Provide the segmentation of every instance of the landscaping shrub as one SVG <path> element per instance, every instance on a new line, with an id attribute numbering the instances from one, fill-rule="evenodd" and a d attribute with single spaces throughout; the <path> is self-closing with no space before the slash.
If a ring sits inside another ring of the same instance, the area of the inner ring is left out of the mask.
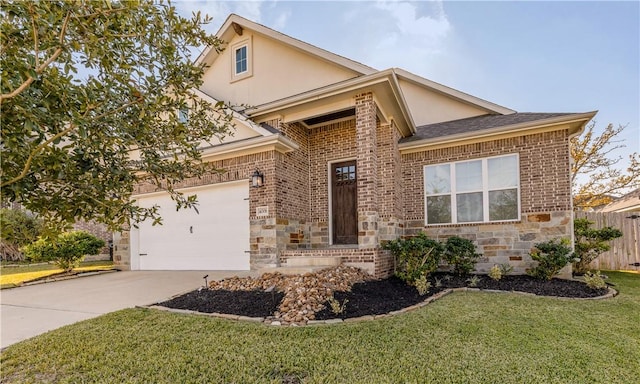
<path id="1" fill-rule="evenodd" d="M 40 234 L 42 229 L 42 221 L 36 217 L 22 210 L 8 209 L 0 209 L 0 257 L 4 260 L 19 261 L 24 260 L 24 256 L 20 248 L 34 242 Z"/>
<path id="2" fill-rule="evenodd" d="M 447 240 L 444 246 L 444 257 L 448 264 L 452 266 L 455 273 L 459 275 L 467 275 L 473 270 L 478 259 L 481 255 L 476 252 L 476 248 L 472 241 L 459 237 L 455 236 L 448 239 Z"/>
<path id="3" fill-rule="evenodd" d="M 387 242 L 383 247 L 391 251 L 395 258 L 396 264 L 395 275 L 409 284 L 414 285 L 415 281 L 423 276 L 427 276 L 436 270 L 440 261 L 442 250 L 442 245 L 438 242 L 429 238 L 423 232 L 414 237 L 406 239 L 399 239 Z"/>
<path id="4" fill-rule="evenodd" d="M 584 280 L 588 287 L 592 289 L 597 290 L 603 289 L 607 287 L 607 285 L 599 270 L 594 273 L 590 272 L 586 272 L 583 276 Z"/>
<path id="5" fill-rule="evenodd" d="M 568 264 L 574 261 L 574 256 L 567 239 L 563 239 L 559 240 L 552 240 L 545 242 L 535 244 L 535 249 L 529 254 L 533 260 L 538 262 L 537 266 L 528 271 L 529 275 L 542 280 L 549 280 Z"/>
<path id="6" fill-rule="evenodd" d="M 414 281 L 414 285 L 416 288 L 420 296 L 422 296 L 426 295 L 431 287 L 431 284 L 427 279 L 426 275 L 423 275 Z"/>
<path id="7" fill-rule="evenodd" d="M 53 261 L 57 266 L 65 271 L 69 271 L 78 266 L 83 259 L 85 255 L 90 255 L 97 254 L 99 250 L 105 246 L 104 241 L 85 231 L 73 231 L 62 233 L 52 241 L 41 237 L 36 241 L 26 246 L 22 249 L 28 259 L 36 262 L 47 261 Z"/>
<path id="8" fill-rule="evenodd" d="M 495 264 L 490 270 L 488 274 L 488 276 L 492 279 L 496 281 L 500 280 L 503 276 L 502 270 L 499 265 Z"/>
<path id="9" fill-rule="evenodd" d="M 599 229 L 590 228 L 595 223 L 586 219 L 576 219 L 574 222 L 575 248 L 575 256 L 580 260 L 573 264 L 573 272 L 577 274 L 583 274 L 589 270 L 589 264 L 594 260 L 602 253 L 610 249 L 609 241 L 622 236 L 622 232 L 616 228 L 610 227 L 606 227 Z"/>

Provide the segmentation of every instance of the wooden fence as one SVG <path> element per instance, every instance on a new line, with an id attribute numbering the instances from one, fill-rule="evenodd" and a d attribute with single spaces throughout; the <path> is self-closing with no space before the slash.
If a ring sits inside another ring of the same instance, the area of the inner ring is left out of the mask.
<path id="1" fill-rule="evenodd" d="M 600 255 L 596 260 L 591 263 L 591 267 L 595 269 L 612 270 L 640 270 L 640 267 L 629 265 L 635 263 L 640 263 L 640 218 L 633 219 L 628 218 L 634 214 L 637 215 L 637 212 L 618 213 L 614 212 L 575 212 L 575 218 L 585 218 L 593 222 L 593 228 L 599 228 L 610 226 L 618 229 L 623 233 L 623 237 L 610 241 L 611 249 Z"/>

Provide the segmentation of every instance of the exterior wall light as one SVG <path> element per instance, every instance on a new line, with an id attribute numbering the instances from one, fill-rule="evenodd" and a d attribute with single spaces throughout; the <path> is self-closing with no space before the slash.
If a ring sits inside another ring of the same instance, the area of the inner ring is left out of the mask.
<path id="1" fill-rule="evenodd" d="M 263 186 L 264 184 L 264 176 L 261 172 L 256 169 L 251 176 L 251 186 L 254 188 L 259 188 Z"/>

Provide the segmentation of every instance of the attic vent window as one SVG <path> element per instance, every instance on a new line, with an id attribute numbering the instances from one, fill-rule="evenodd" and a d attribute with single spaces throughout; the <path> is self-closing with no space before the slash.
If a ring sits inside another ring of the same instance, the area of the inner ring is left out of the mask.
<path id="1" fill-rule="evenodd" d="M 250 35 L 249 37 L 234 44 L 230 47 L 231 56 L 231 82 L 233 82 L 252 76 L 253 69 L 252 68 L 252 40 Z"/>
<path id="2" fill-rule="evenodd" d="M 235 74 L 238 75 L 247 72 L 248 68 L 247 46 L 245 45 L 235 50 Z"/>

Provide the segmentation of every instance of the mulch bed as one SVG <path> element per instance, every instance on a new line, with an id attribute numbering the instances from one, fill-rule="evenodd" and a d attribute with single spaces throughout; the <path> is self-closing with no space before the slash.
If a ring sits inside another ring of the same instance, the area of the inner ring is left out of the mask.
<path id="1" fill-rule="evenodd" d="M 340 304 L 348 300 L 343 313 L 335 316 L 327 303 L 324 309 L 315 314 L 316 321 L 337 318 L 343 319 L 363 316 L 384 314 L 405 308 L 423 301 L 429 297 L 448 288 L 470 287 L 469 276 L 457 276 L 449 274 L 437 273 L 430 276 L 431 287 L 427 295 L 421 297 L 415 288 L 394 277 L 378 280 L 372 280 L 354 284 L 350 292 L 334 292 L 334 297 Z M 285 294 L 278 292 L 264 292 L 263 290 L 239 291 L 200 289 L 158 304 L 170 308 L 193 310 L 206 313 L 223 313 L 253 317 L 268 317 L 273 315 Z M 588 287 L 583 282 L 558 279 L 547 281 L 540 281 L 526 275 L 510 275 L 496 281 L 482 274 L 474 288 L 494 290 L 526 292 L 538 295 L 574 298 L 585 298 L 602 296 L 607 293 L 607 289 L 595 290 Z"/>
<path id="2" fill-rule="evenodd" d="M 204 313 L 222 313 L 252 317 L 265 317 L 273 315 L 284 296 L 282 292 L 246 291 L 239 291 L 199 289 L 158 304 L 158 305 L 170 308 L 192 310 Z"/>

